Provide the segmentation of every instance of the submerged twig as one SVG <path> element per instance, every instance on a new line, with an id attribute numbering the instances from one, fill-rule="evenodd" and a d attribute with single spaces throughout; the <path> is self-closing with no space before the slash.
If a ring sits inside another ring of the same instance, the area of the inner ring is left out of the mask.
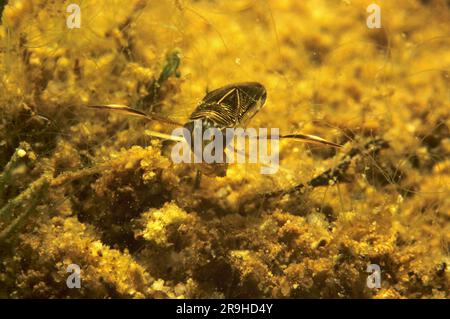
<path id="1" fill-rule="evenodd" d="M 29 157 L 32 152 L 30 145 L 25 142 L 21 142 L 0 174 L 0 242 L 10 238 L 13 233 L 19 231 L 26 222 L 31 213 L 33 213 L 46 191 L 52 178 L 52 170 L 47 171 L 29 185 L 26 189 L 22 191 L 15 197 L 11 199 L 7 199 L 5 194 L 7 189 L 12 186 L 15 174 L 14 172 L 19 166 L 25 164 L 20 160 Z"/>
<path id="2" fill-rule="evenodd" d="M 52 180 L 50 184 L 51 187 L 58 187 L 70 182 L 100 173 L 102 172 L 107 165 L 105 164 L 99 164 L 99 165 L 92 167 L 90 167 L 71 172 L 65 172 L 60 175 Z"/>
<path id="3" fill-rule="evenodd" d="M 35 209 L 42 197 L 49 184 L 50 175 L 45 174 L 30 184 L 28 188 L 21 193 L 16 197 L 8 202 L 5 206 L 0 209 L 0 221 L 7 225 L 0 232 L 0 242 L 8 238 L 14 231 L 18 231 L 24 224 L 29 216 Z M 14 218 L 13 215 L 15 211 L 20 208 L 24 211 Z"/>
<path id="4" fill-rule="evenodd" d="M 27 153 L 31 147 L 27 144 L 29 143 L 22 142 L 12 155 L 8 163 L 4 166 L 3 170 L 0 174 L 0 206 L 4 205 L 4 193 L 11 181 L 14 169 L 19 165 L 20 159 L 24 157 Z"/>
<path id="5" fill-rule="evenodd" d="M 302 193 L 307 188 L 312 188 L 330 185 L 330 183 L 345 182 L 345 174 L 353 159 L 358 155 L 363 156 L 377 153 L 381 150 L 389 147 L 389 143 L 383 139 L 374 139 L 365 144 L 362 148 L 354 147 L 347 152 L 339 164 L 333 168 L 327 170 L 305 183 L 301 183 L 290 188 L 257 194 L 257 195 L 245 201 L 240 205 L 242 210 L 246 203 L 255 202 L 263 202 L 269 198 L 298 193 Z"/>

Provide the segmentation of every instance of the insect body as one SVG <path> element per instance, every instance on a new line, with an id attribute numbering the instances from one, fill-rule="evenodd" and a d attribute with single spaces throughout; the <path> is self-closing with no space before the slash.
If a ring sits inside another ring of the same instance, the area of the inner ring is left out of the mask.
<path id="1" fill-rule="evenodd" d="M 201 141 L 202 145 L 200 149 L 194 147 L 196 134 L 196 124 L 201 124 L 200 138 L 204 137 L 205 131 L 209 129 L 220 131 L 223 138 L 222 145 L 226 147 L 232 140 L 232 136 L 227 136 L 231 128 L 245 127 L 251 119 L 255 116 L 265 103 L 267 94 L 264 86 L 256 82 L 242 82 L 228 85 L 214 90 L 206 94 L 191 114 L 187 122 L 184 124 L 179 123 L 168 118 L 153 114 L 147 114 L 141 111 L 122 105 L 95 105 L 89 107 L 94 108 L 124 112 L 125 114 L 137 116 L 150 121 L 157 121 L 173 125 L 184 127 L 183 137 L 146 130 L 146 134 L 156 137 L 179 142 L 184 140 L 188 142 L 190 149 L 197 157 L 201 158 L 201 153 L 207 144 L 214 142 L 215 135 Z M 308 143 L 312 143 L 335 147 L 341 147 L 337 144 L 313 135 L 299 134 L 288 134 L 290 135 L 266 136 L 258 136 L 253 138 L 260 139 L 262 138 L 267 139 L 274 138 L 283 139 L 287 138 L 297 140 Z M 212 172 L 217 175 L 224 175 L 226 170 L 227 164 L 222 162 L 214 162 L 215 166 L 211 171 L 211 165 L 201 170 L 207 173 Z"/>
<path id="2" fill-rule="evenodd" d="M 99 109 L 109 110 L 140 117 L 149 121 L 156 121 L 186 128 L 189 133 L 183 137 L 171 135 L 153 131 L 146 131 L 152 136 L 179 142 L 193 136 L 195 127 L 195 121 L 201 121 L 202 127 L 202 132 L 209 128 L 214 128 L 221 131 L 231 128 L 246 126 L 251 119 L 261 108 L 265 102 L 267 93 L 263 85 L 256 82 L 245 82 L 232 84 L 219 88 L 208 93 L 197 106 L 184 125 L 168 118 L 153 114 L 147 114 L 141 111 L 122 105 L 93 105 L 88 107 Z M 351 160 L 358 155 L 374 154 L 389 146 L 387 142 L 381 139 L 377 139 L 368 142 L 362 149 L 353 148 L 344 156 L 342 161 L 335 168 L 330 169 L 315 177 L 306 183 L 301 183 L 289 189 L 279 190 L 258 194 L 254 198 L 250 198 L 249 202 L 261 202 L 261 197 L 265 199 L 283 194 L 288 194 L 298 192 L 308 187 L 315 187 L 329 185 L 330 180 L 338 182 L 342 180 Z M 292 134 L 276 136 L 269 136 L 265 138 L 285 138 L 292 139 L 307 143 L 311 143 L 338 148 L 342 146 L 313 135 L 297 134 Z M 199 183 L 200 170 L 197 170 L 196 187 Z M 215 171 L 217 175 L 217 165 L 213 165 Z M 241 207 L 245 207 L 245 198 Z M 226 165 L 222 164 L 222 168 L 226 169 Z M 191 152 L 194 149 L 191 144 Z"/>
<path id="3" fill-rule="evenodd" d="M 225 131 L 228 128 L 245 127 L 248 122 L 260 109 L 264 105 L 266 98 L 266 90 L 261 84 L 254 82 L 232 84 L 215 90 L 208 93 L 198 105 L 190 116 L 188 121 L 184 126 L 188 131 L 190 136 L 185 136 L 185 140 L 190 141 L 191 150 L 194 149 L 193 145 L 195 140 L 194 131 L 196 124 L 201 123 L 201 136 L 204 136 L 205 131 L 211 129 L 221 131 L 223 138 L 222 145 L 226 146 L 231 140 Z M 214 135 L 211 138 L 202 140 L 203 148 L 214 140 Z"/>
<path id="4" fill-rule="evenodd" d="M 184 124 L 179 123 L 171 119 L 154 114 L 147 114 L 139 110 L 123 105 L 110 104 L 108 105 L 91 105 L 88 107 L 93 108 L 121 112 L 128 115 L 136 116 L 151 121 L 156 121 L 178 126 L 184 126 L 192 135 L 195 120 L 201 120 L 203 130 L 210 128 L 216 128 L 222 131 L 227 128 L 245 127 L 254 115 L 256 115 L 265 103 L 267 94 L 264 86 L 256 82 L 242 82 L 228 85 L 214 90 L 206 94 L 206 95 L 191 114 L 188 121 Z M 314 135 L 300 134 L 289 134 L 287 135 L 275 136 L 275 138 L 286 138 L 295 139 L 303 142 L 326 145 L 336 147 L 340 147 L 340 145 L 323 139 Z M 157 132 L 151 132 L 151 135 L 176 141 L 181 140 L 174 136 Z"/>
<path id="5" fill-rule="evenodd" d="M 205 96 L 194 111 L 190 116 L 189 121 L 186 125 L 190 125 L 195 119 L 200 119 L 204 122 L 206 127 L 230 128 L 240 126 L 245 126 L 248 122 L 260 109 L 264 105 L 266 98 L 266 90 L 262 85 L 256 82 L 247 82 L 228 85 L 210 92 Z"/>

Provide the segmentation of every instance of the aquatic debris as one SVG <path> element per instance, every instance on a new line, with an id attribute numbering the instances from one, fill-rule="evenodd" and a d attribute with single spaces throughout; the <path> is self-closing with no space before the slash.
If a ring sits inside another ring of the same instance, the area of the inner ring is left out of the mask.
<path id="1" fill-rule="evenodd" d="M 165 63 L 160 74 L 158 78 L 153 80 L 146 85 L 146 87 L 148 94 L 138 101 L 136 107 L 144 109 L 149 112 L 153 112 L 155 104 L 160 100 L 160 91 L 162 86 L 171 76 L 180 77 L 179 67 L 181 62 L 179 50 L 174 50 L 166 54 Z"/>
<path id="2" fill-rule="evenodd" d="M 255 195 L 243 198 L 239 206 L 239 210 L 243 213 L 246 209 L 246 206 L 251 203 L 258 203 L 259 206 L 264 205 L 265 202 L 271 198 L 288 195 L 302 194 L 306 189 L 324 186 L 328 186 L 337 183 L 347 182 L 346 172 L 355 157 L 362 157 L 373 156 L 382 150 L 389 147 L 389 143 L 381 138 L 379 139 L 375 139 L 368 142 L 363 147 L 352 147 L 346 154 L 342 156 L 342 160 L 335 167 L 331 168 L 316 176 L 307 182 L 296 185 L 287 189 L 283 189 L 267 192 L 260 193 Z"/>
<path id="3" fill-rule="evenodd" d="M 20 160 L 25 157 L 28 153 L 32 153 L 30 146 L 26 143 L 21 143 L 12 156 L 10 161 L 6 165 L 0 175 L 0 242 L 10 239 L 15 232 L 19 232 L 31 214 L 36 213 L 36 206 L 42 201 L 42 197 L 48 189 L 51 177 L 51 173 L 45 173 L 33 182 L 17 196 L 11 199 L 6 199 L 5 191 L 8 187 L 15 174 L 14 170 L 18 168 L 20 164 Z"/>
<path id="4" fill-rule="evenodd" d="M 275 191 L 261 195 L 267 198 L 283 194 L 290 194 L 300 192 L 308 187 L 312 187 L 327 186 L 331 183 L 345 182 L 346 180 L 345 172 L 349 167 L 353 159 L 357 156 L 362 157 L 375 155 L 381 150 L 389 147 L 389 143 L 382 139 L 375 139 L 366 143 L 362 148 L 354 147 L 344 155 L 342 161 L 334 167 L 327 170 L 309 181 L 305 184 L 300 184 L 286 190 Z"/>

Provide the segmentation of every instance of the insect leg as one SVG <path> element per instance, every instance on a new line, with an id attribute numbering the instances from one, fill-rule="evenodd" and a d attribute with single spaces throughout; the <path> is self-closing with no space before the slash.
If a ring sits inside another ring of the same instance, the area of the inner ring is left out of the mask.
<path id="1" fill-rule="evenodd" d="M 183 126 L 182 124 L 165 117 L 160 116 L 155 114 L 147 114 L 139 110 L 129 107 L 125 105 L 115 104 L 110 104 L 106 105 L 88 105 L 87 107 L 89 108 L 103 110 L 111 111 L 121 113 L 125 115 L 135 116 L 148 121 L 156 121 L 177 126 Z"/>
<path id="2" fill-rule="evenodd" d="M 280 136 L 280 139 L 292 139 L 300 141 L 306 143 L 314 144 L 331 146 L 336 148 L 340 148 L 343 146 L 330 141 L 328 141 L 320 137 L 314 135 L 304 134 L 287 134 L 289 135 L 284 135 Z"/>
<path id="3" fill-rule="evenodd" d="M 185 140 L 184 137 L 167 134 L 155 131 L 149 130 L 145 130 L 144 134 L 145 133 L 148 136 L 156 137 L 159 138 L 169 140 L 176 142 L 182 142 Z"/>
<path id="4" fill-rule="evenodd" d="M 193 185 L 193 189 L 195 190 L 199 189 L 201 181 L 202 173 L 200 169 L 197 169 L 196 172 L 195 180 Z"/>
<path id="5" fill-rule="evenodd" d="M 336 148 L 340 148 L 343 146 L 342 145 L 326 140 L 320 137 L 314 135 L 297 133 L 297 134 L 278 135 L 274 135 L 270 134 L 262 137 L 258 136 L 252 137 L 249 138 L 254 138 L 258 140 L 261 139 L 290 139 L 298 141 L 305 143 L 321 145 L 334 147 Z"/>

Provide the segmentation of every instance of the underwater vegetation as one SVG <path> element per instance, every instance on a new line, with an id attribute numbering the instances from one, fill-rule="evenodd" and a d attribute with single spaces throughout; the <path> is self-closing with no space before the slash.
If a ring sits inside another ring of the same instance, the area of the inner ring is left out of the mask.
<path id="1" fill-rule="evenodd" d="M 9 0 L 3 9 L 0 31 L 0 298 L 448 298 L 450 290 L 450 111 L 450 2 L 442 0 L 348 1 L 161 0 L 93 1 Z M 261 175 L 257 164 L 232 164 L 227 167 L 225 176 L 204 173 L 196 188 L 198 164 L 175 164 L 170 157 L 171 142 L 148 135 L 149 130 L 169 134 L 173 128 L 157 121 L 150 122 L 116 113 L 91 110 L 86 105 L 123 104 L 184 123 L 207 92 L 233 82 L 258 81 L 267 89 L 267 103 L 250 122 L 251 127 L 278 127 L 282 133 L 302 132 L 316 135 L 343 145 L 340 149 L 314 146 L 286 140 L 280 142 L 280 170 L 275 174 Z M 367 6 L 373 2 L 381 6 L 381 28 L 367 28 Z M 80 4 L 81 27 L 68 28 L 66 7 L 72 3 Z M 368 266 L 376 264 L 381 268 L 381 286 L 375 289 L 367 285 Z M 68 267 L 74 263 L 80 267 L 81 288 L 68 288 Z"/>

